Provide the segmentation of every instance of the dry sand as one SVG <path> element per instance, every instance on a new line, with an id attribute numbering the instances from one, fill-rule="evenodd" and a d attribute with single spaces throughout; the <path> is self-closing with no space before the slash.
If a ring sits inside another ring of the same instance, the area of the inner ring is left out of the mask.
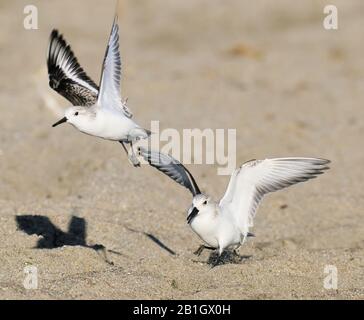
<path id="1" fill-rule="evenodd" d="M 122 55 L 125 62 L 123 89 L 136 118 L 141 125 L 149 128 L 150 120 L 161 120 L 161 128 L 237 128 L 237 164 L 255 158 L 279 156 L 317 156 L 332 159 L 332 170 L 320 178 L 267 197 L 257 215 L 254 231 L 257 236 L 240 249 L 241 263 L 227 263 L 210 270 L 208 251 L 198 258 L 191 254 L 201 243 L 185 223 L 185 212 L 192 199 L 187 191 L 147 166 L 134 170 L 119 145 L 81 134 L 68 125 L 53 130 L 50 125 L 59 117 L 55 114 L 70 104 L 48 87 L 45 66 L 45 53 L 51 28 L 58 27 L 71 44 L 84 68 L 97 81 L 114 11 L 114 1 L 32 1 L 39 8 L 39 30 L 31 31 L 23 29 L 23 8 L 29 1 L 6 1 L 0 2 L 0 103 L 1 107 L 0 130 L 0 299 L 80 299 L 93 298 L 200 299 L 205 298 L 248 299 L 294 298 L 303 299 L 364 299 L 364 227 L 363 218 L 364 196 L 364 154 L 362 145 L 364 134 L 364 41 L 364 2 L 357 0 L 330 1 L 339 7 L 339 31 L 325 31 L 322 26 L 324 1 L 237 1 L 199 0 L 181 1 L 145 0 L 124 2 L 121 11 L 121 35 Z M 202 189 L 218 199 L 223 193 L 230 177 L 217 175 L 215 165 L 189 165 Z M 23 289 L 24 267 L 31 265 L 38 267 L 39 287 L 36 291 Z M 338 272 L 338 290 L 326 290 L 323 285 L 325 265 L 336 265 Z M 156 239 L 173 251 L 174 255 L 157 244 Z M 98 249 L 105 246 L 107 258 Z"/>

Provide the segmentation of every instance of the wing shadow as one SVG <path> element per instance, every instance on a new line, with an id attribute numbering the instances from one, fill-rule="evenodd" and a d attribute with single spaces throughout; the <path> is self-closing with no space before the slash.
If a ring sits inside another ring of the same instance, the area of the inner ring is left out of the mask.
<path id="1" fill-rule="evenodd" d="M 87 223 L 85 219 L 73 215 L 68 226 L 68 231 L 65 232 L 52 223 L 49 217 L 37 215 L 17 215 L 15 218 L 17 224 L 17 228 L 29 235 L 36 235 L 41 236 L 35 248 L 40 249 L 52 249 L 67 246 L 80 246 L 92 249 L 103 254 L 104 261 L 110 264 L 114 264 L 106 258 L 106 251 L 114 253 L 121 254 L 111 250 L 107 250 L 102 244 L 88 245 L 86 241 L 87 233 Z"/>

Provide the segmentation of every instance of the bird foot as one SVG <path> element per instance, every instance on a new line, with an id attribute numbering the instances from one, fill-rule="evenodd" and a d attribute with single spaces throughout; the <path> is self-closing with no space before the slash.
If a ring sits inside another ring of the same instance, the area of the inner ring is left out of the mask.
<path id="1" fill-rule="evenodd" d="M 220 256 L 219 256 L 213 261 L 212 261 L 211 265 L 211 269 L 213 269 L 219 265 L 220 265 L 222 260 Z"/>
<path id="2" fill-rule="evenodd" d="M 135 155 L 133 155 L 129 157 L 130 162 L 132 163 L 134 167 L 140 167 L 141 165 L 140 161 L 138 159 Z"/>

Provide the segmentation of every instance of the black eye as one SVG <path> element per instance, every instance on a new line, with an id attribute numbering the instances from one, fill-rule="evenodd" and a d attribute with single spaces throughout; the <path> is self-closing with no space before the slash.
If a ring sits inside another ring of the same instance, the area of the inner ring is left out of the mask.
<path id="1" fill-rule="evenodd" d="M 203 203 L 203 205 L 206 205 L 207 204 L 207 200 L 206 199 Z"/>
<path id="2" fill-rule="evenodd" d="M 75 112 L 75 114 L 73 115 L 78 116 L 79 112 Z"/>

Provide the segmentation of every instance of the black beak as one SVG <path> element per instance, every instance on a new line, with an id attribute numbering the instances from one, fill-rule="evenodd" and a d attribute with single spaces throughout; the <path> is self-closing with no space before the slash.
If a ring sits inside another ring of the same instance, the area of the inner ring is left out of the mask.
<path id="1" fill-rule="evenodd" d="M 187 220 L 188 224 L 190 224 L 194 218 L 199 212 L 199 211 L 195 206 L 189 215 L 188 214 Z"/>
<path id="2" fill-rule="evenodd" d="M 52 125 L 52 127 L 55 127 L 65 122 L 67 122 L 68 119 L 65 117 L 63 118 L 57 122 Z"/>

